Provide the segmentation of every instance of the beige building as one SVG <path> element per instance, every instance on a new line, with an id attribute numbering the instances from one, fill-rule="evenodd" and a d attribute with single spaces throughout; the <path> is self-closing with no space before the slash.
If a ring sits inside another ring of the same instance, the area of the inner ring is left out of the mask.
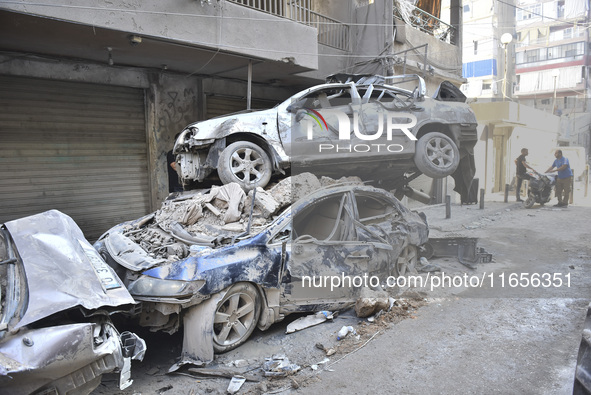
<path id="1" fill-rule="evenodd" d="M 556 148 L 560 118 L 546 112 L 512 102 L 503 102 L 472 103 L 471 106 L 475 113 L 479 124 L 479 139 L 475 148 L 476 168 L 476 176 L 479 180 L 479 187 L 484 189 L 486 193 L 503 192 L 506 184 L 514 186 L 516 169 L 514 161 L 520 154 L 521 148 L 528 148 L 529 152 L 527 159 L 528 163 L 537 170 L 541 172 L 545 171 L 553 161 L 552 149 Z"/>

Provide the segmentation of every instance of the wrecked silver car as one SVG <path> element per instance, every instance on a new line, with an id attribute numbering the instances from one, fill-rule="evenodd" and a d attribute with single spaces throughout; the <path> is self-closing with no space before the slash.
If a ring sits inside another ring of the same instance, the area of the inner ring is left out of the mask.
<path id="1" fill-rule="evenodd" d="M 72 219 L 59 211 L 54 210 L 9 222 L 0 227 L 0 265 L 1 307 L 0 330 L 0 393 L 13 395 L 34 393 L 55 394 L 75 393 L 80 394 L 89 393 L 99 385 L 103 374 L 120 372 L 120 389 L 130 386 L 130 365 L 132 359 L 142 359 L 145 351 L 145 342 L 131 332 L 118 333 L 109 318 L 112 313 L 133 309 L 136 303 L 113 271 L 88 242 Z"/>
<path id="2" fill-rule="evenodd" d="M 291 170 L 292 174 L 308 171 L 320 176 L 358 176 L 366 180 L 383 179 L 397 181 L 402 188 L 410 177 L 424 174 L 435 179 L 453 175 L 459 194 L 466 192 L 474 175 L 473 148 L 477 140 L 477 123 L 474 113 L 465 102 L 466 98 L 457 88 L 447 81 L 442 83 L 433 98 L 427 97 L 424 80 L 417 75 L 405 75 L 393 77 L 358 75 L 334 75 L 329 78 L 326 84 L 315 86 L 298 93 L 271 109 L 238 113 L 190 124 L 180 133 L 174 147 L 180 180 L 187 186 L 194 181 L 201 182 L 215 170 L 223 184 L 238 183 L 246 190 L 266 185 L 273 175 Z M 412 85 L 416 81 L 415 89 L 402 89 L 400 84 Z"/>
<path id="3" fill-rule="evenodd" d="M 418 248 L 428 240 L 428 228 L 425 217 L 409 210 L 387 191 L 359 184 L 323 186 L 311 173 L 280 181 L 267 191 L 259 188 L 246 194 L 239 185 L 233 183 L 166 201 L 157 213 L 113 227 L 95 243 L 95 247 L 109 264 L 117 267 L 129 291 L 143 305 L 139 323 L 156 331 L 176 332 L 184 324 L 183 362 L 202 364 L 212 361 L 214 352 L 226 352 L 244 343 L 257 325 L 262 331 L 291 313 L 342 309 L 355 303 L 360 285 L 344 282 L 336 286 L 328 280 L 368 276 L 385 280 L 387 276 L 402 275 L 417 262 Z"/>

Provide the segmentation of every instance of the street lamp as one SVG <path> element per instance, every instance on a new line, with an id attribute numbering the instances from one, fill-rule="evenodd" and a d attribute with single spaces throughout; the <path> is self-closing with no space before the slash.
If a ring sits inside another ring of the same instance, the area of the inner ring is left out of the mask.
<path id="1" fill-rule="evenodd" d="M 557 78 L 559 77 L 560 73 L 559 69 L 557 68 L 556 68 L 552 70 L 551 74 L 554 80 L 553 82 L 554 86 L 553 91 L 553 104 L 552 109 L 553 115 L 556 111 L 556 104 L 557 84 Z"/>
<path id="2" fill-rule="evenodd" d="M 508 33 L 504 33 L 501 37 L 500 39 L 504 49 L 504 75 L 502 89 L 503 99 L 504 101 L 507 96 L 506 86 L 507 76 L 507 49 L 509 42 L 510 44 L 513 38 L 512 34 Z"/>

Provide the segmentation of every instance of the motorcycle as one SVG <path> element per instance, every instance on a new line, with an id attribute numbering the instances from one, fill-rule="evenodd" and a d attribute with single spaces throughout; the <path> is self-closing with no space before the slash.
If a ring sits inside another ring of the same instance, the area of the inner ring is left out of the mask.
<path id="1" fill-rule="evenodd" d="M 528 190 L 528 196 L 524 204 L 526 208 L 531 208 L 536 203 L 543 205 L 551 200 L 551 194 L 556 181 L 556 175 L 550 174 L 541 174 L 531 168 L 527 173 L 530 176 Z"/>

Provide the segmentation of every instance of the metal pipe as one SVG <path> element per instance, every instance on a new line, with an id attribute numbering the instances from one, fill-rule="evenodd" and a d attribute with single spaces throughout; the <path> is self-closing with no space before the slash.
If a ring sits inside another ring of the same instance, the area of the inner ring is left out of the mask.
<path id="1" fill-rule="evenodd" d="M 247 110 L 251 110 L 252 81 L 252 61 L 250 58 L 248 63 L 247 90 Z"/>
<path id="2" fill-rule="evenodd" d="M 485 189 L 480 189 L 480 198 L 479 207 L 480 209 L 484 209 L 484 203 Z"/>

